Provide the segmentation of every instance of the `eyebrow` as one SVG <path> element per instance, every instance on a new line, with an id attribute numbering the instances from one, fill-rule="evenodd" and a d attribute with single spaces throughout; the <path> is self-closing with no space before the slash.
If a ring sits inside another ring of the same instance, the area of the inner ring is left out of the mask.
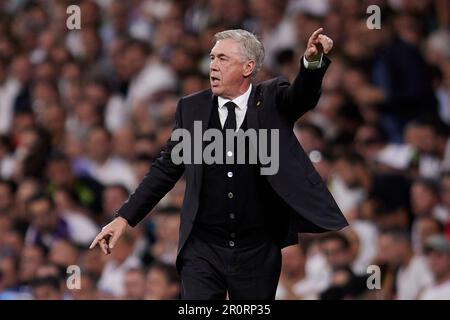
<path id="1" fill-rule="evenodd" d="M 224 57 L 230 58 L 229 56 L 223 53 L 220 53 L 216 55 L 215 54 L 211 52 L 210 55 L 210 57 L 215 56 L 219 57 L 217 58 Z"/>

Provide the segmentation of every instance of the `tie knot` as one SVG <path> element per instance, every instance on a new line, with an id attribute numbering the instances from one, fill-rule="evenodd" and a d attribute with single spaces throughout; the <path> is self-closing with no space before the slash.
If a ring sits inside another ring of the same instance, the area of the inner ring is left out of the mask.
<path id="1" fill-rule="evenodd" d="M 234 102 L 230 101 L 229 100 L 226 104 L 225 102 L 225 105 L 229 112 L 232 111 L 234 111 L 237 106 Z"/>

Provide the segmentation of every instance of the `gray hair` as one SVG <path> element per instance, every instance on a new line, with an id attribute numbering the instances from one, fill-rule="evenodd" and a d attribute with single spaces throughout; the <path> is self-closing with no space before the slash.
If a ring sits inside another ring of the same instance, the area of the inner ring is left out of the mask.
<path id="1" fill-rule="evenodd" d="M 255 35 L 245 30 L 239 29 L 235 29 L 233 30 L 228 30 L 216 33 L 214 37 L 215 42 L 226 39 L 232 39 L 239 43 L 241 48 L 241 53 L 244 59 L 251 60 L 255 61 L 255 67 L 252 74 L 253 79 L 261 68 L 264 60 L 265 53 L 264 48 L 262 44 Z"/>

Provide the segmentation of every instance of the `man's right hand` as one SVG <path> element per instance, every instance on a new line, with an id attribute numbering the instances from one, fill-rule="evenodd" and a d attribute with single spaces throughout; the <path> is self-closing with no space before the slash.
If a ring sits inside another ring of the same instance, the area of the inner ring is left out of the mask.
<path id="1" fill-rule="evenodd" d="M 107 255 L 110 254 L 120 236 L 124 233 L 128 224 L 127 220 L 121 217 L 117 217 L 111 222 L 109 224 L 102 228 L 102 230 L 96 237 L 91 244 L 89 248 L 92 249 L 98 244 L 103 252 Z"/>

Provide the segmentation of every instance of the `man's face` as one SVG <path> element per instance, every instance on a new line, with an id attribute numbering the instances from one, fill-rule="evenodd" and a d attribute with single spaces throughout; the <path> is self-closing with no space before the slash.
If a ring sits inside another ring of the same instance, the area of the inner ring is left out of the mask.
<path id="1" fill-rule="evenodd" d="M 114 249 L 109 257 L 118 263 L 120 263 L 124 262 L 131 253 L 133 249 L 133 243 L 129 241 L 118 241 Z"/>
<path id="2" fill-rule="evenodd" d="M 53 243 L 49 253 L 49 260 L 57 265 L 66 267 L 76 264 L 77 258 L 78 253 L 75 248 L 70 245 L 67 241 L 63 240 L 58 240 Z"/>
<path id="3" fill-rule="evenodd" d="M 157 224 L 158 228 L 157 235 L 159 240 L 168 244 L 170 243 L 173 244 L 178 242 L 178 232 L 180 224 L 180 216 L 175 214 L 165 215 L 159 217 Z"/>
<path id="4" fill-rule="evenodd" d="M 353 166 L 346 161 L 345 161 L 341 159 L 335 163 L 334 169 L 341 179 L 343 179 L 346 185 L 350 188 L 356 188 L 360 186 L 358 179 L 356 167 L 357 166 Z"/>
<path id="5" fill-rule="evenodd" d="M 426 187 L 422 184 L 417 182 L 412 185 L 411 190 L 411 203 L 413 212 L 417 215 L 425 215 L 429 213 L 436 204 L 438 200 L 436 196 L 430 189 Z"/>
<path id="6" fill-rule="evenodd" d="M 389 234 L 383 234 L 379 236 L 378 243 L 378 254 L 380 259 L 382 263 L 386 263 L 394 267 L 401 265 L 404 256 L 408 253 L 409 245 L 406 241 L 396 240 Z"/>
<path id="7" fill-rule="evenodd" d="M 43 254 L 41 250 L 35 246 L 29 245 L 22 250 L 20 262 L 19 273 L 21 280 L 24 281 L 30 280 L 34 275 L 37 269 L 42 265 L 43 261 Z"/>
<path id="8" fill-rule="evenodd" d="M 64 160 L 56 160 L 50 162 L 47 171 L 47 175 L 50 180 L 58 186 L 68 186 L 70 187 L 73 180 L 72 170 L 70 165 L 71 164 Z"/>
<path id="9" fill-rule="evenodd" d="M 372 159 L 376 156 L 378 152 L 383 146 L 383 144 L 379 136 L 377 131 L 371 127 L 363 126 L 356 132 L 355 141 L 355 147 L 356 151 L 360 153 L 364 157 L 367 159 Z"/>
<path id="10" fill-rule="evenodd" d="M 247 64 L 242 60 L 241 49 L 239 43 L 232 39 L 224 39 L 216 42 L 210 53 L 210 83 L 212 91 L 216 96 L 220 96 L 231 99 L 234 98 L 240 94 L 239 89 L 245 78 L 249 76 L 245 66 Z"/>
<path id="11" fill-rule="evenodd" d="M 418 126 L 420 127 L 415 127 L 407 129 L 405 134 L 405 138 L 406 142 L 416 148 L 420 151 L 426 153 L 432 153 L 435 148 L 435 139 L 436 141 L 435 133 L 432 127 L 428 126 Z"/>
<path id="12" fill-rule="evenodd" d="M 138 73 L 145 65 L 147 57 L 145 55 L 137 46 L 133 46 L 128 48 L 127 48 L 125 52 L 125 60 L 127 64 L 130 69 L 132 75 L 134 75 Z"/>
<path id="13" fill-rule="evenodd" d="M 417 231 L 418 237 L 420 240 L 422 247 L 422 249 L 425 244 L 425 243 L 430 236 L 437 235 L 440 233 L 438 222 L 431 217 L 423 217 L 417 221 Z"/>
<path id="14" fill-rule="evenodd" d="M 122 189 L 114 187 L 107 187 L 103 193 L 103 205 L 104 211 L 106 214 L 110 214 L 112 215 L 115 211 L 115 210 L 119 209 L 123 202 L 127 200 L 128 196 L 128 195 L 124 193 Z"/>
<path id="15" fill-rule="evenodd" d="M 449 272 L 450 268 L 450 253 L 441 252 L 433 250 L 427 254 L 427 259 L 430 269 L 433 273 L 438 278 L 444 277 Z"/>
<path id="16" fill-rule="evenodd" d="M 126 274 L 124 280 L 124 285 L 127 299 L 141 299 L 144 297 L 145 293 L 145 279 L 142 273 L 137 271 L 131 271 L 127 273 Z"/>
<path id="17" fill-rule="evenodd" d="M 92 159 L 99 161 L 103 161 L 109 157 L 110 151 L 110 140 L 106 133 L 102 130 L 96 130 L 91 132 L 89 136 L 87 149 L 88 153 Z"/>
<path id="18" fill-rule="evenodd" d="M 41 285 L 33 289 L 33 291 L 34 299 L 39 300 L 61 300 L 62 298 L 61 293 L 56 289 L 50 285 Z"/>
<path id="19" fill-rule="evenodd" d="M 153 300 L 163 300 L 167 298 L 170 285 L 169 284 L 164 274 L 161 270 L 153 268 L 148 272 L 146 282 L 146 299 Z"/>
<path id="20" fill-rule="evenodd" d="M 95 249 L 84 251 L 82 254 L 82 259 L 81 257 L 82 264 L 82 268 L 87 272 L 100 276 L 102 272 L 104 265 L 106 261 L 106 256 L 103 255 L 99 247 L 93 248 Z"/>
<path id="21" fill-rule="evenodd" d="M 335 269 L 341 267 L 346 266 L 349 262 L 349 254 L 348 252 L 339 241 L 331 239 L 324 242 L 321 247 L 322 251 L 326 257 L 327 261 L 331 268 Z"/>
<path id="22" fill-rule="evenodd" d="M 31 220 L 32 225 L 33 225 L 42 232 L 48 232 L 52 230 L 55 226 L 56 222 L 55 215 L 54 211 L 46 200 L 42 199 L 42 200 L 35 201 L 29 205 L 29 213 Z"/>
<path id="23" fill-rule="evenodd" d="M 0 261 L 0 272 L 1 276 L 0 281 L 0 290 L 4 289 L 2 288 L 7 288 L 14 285 L 17 281 L 17 273 L 15 269 L 13 257 L 8 257 L 6 258 L 2 258 Z"/>

